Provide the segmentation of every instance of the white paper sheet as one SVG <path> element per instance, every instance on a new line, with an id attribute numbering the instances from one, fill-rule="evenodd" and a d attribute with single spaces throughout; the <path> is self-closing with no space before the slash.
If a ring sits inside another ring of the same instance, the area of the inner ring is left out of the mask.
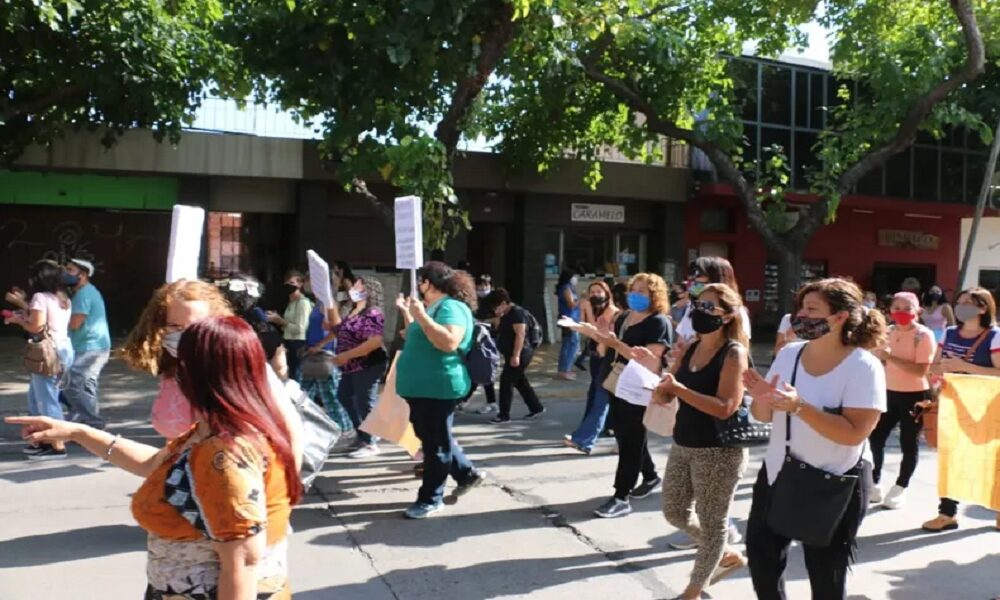
<path id="1" fill-rule="evenodd" d="M 172 283 L 181 279 L 198 280 L 198 265 L 204 228 L 205 212 L 203 208 L 183 205 L 174 205 L 172 215 L 172 222 L 166 271 L 166 283 Z"/>
<path id="2" fill-rule="evenodd" d="M 421 199 L 415 195 L 396 198 L 394 206 L 395 223 L 396 269 L 418 269 L 423 266 L 422 207 Z"/>
<path id="3" fill-rule="evenodd" d="M 328 263 L 311 249 L 307 251 L 307 257 L 309 270 L 310 284 L 313 292 L 326 309 L 335 306 L 332 291 L 330 277 L 330 271 Z"/>
<path id="4" fill-rule="evenodd" d="M 619 377 L 615 392 L 615 396 L 632 404 L 642 406 L 648 406 L 652 396 L 652 391 L 661 379 L 659 375 L 650 371 L 636 361 L 632 360 L 626 366 Z"/>

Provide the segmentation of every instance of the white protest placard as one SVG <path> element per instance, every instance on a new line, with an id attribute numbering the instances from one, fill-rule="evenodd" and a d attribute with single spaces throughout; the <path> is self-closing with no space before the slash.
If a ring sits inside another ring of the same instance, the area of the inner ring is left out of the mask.
<path id="1" fill-rule="evenodd" d="M 615 396 L 635 405 L 648 406 L 652 396 L 652 391 L 660 381 L 660 376 L 650 371 L 638 362 L 631 359 L 620 375 L 616 387 Z"/>
<path id="2" fill-rule="evenodd" d="M 418 196 L 406 196 L 395 199 L 395 232 L 396 254 L 396 268 L 414 270 L 423 266 L 422 202 Z"/>
<path id="3" fill-rule="evenodd" d="M 327 262 L 314 251 L 310 249 L 307 253 L 308 267 L 311 287 L 313 292 L 324 307 L 328 309 L 336 305 L 333 297 L 330 278 L 330 270 Z"/>
<path id="4" fill-rule="evenodd" d="M 166 283 L 172 283 L 182 279 L 197 280 L 201 245 L 204 230 L 205 212 L 204 208 L 182 205 L 174 205 L 172 215 L 172 221 L 166 272 Z"/>

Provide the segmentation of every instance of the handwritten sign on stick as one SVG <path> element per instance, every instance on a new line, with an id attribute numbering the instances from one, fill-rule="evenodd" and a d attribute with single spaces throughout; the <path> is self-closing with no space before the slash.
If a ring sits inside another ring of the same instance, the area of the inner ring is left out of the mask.
<path id="1" fill-rule="evenodd" d="M 334 306 L 334 303 L 330 279 L 330 270 L 327 262 L 311 249 L 307 251 L 310 282 L 311 287 L 318 300 L 323 304 L 324 308 L 330 308 Z"/>
<path id="2" fill-rule="evenodd" d="M 396 253 L 396 268 L 401 269 L 409 269 L 414 270 L 423 266 L 422 202 L 418 196 L 406 196 L 395 199 L 395 231 Z"/>
<path id="3" fill-rule="evenodd" d="M 172 283 L 181 279 L 198 280 L 198 265 L 204 228 L 205 212 L 203 208 L 183 205 L 174 205 L 172 215 L 171 235 L 170 233 L 166 275 L 166 283 Z"/>

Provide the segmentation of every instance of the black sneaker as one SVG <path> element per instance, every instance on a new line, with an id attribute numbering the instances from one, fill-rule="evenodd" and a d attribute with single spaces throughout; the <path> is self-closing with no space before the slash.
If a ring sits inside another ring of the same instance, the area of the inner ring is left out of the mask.
<path id="1" fill-rule="evenodd" d="M 66 450 L 57 450 L 50 445 L 39 452 L 27 456 L 28 460 L 35 461 L 45 461 L 66 459 L 68 455 Z"/>
<path id="2" fill-rule="evenodd" d="M 586 366 L 585 362 L 588 357 L 585 355 L 581 354 L 579 358 L 573 363 L 579 370 L 584 372 L 588 371 L 588 367 Z"/>
<path id="3" fill-rule="evenodd" d="M 629 514 L 632 510 L 629 502 L 612 497 L 605 503 L 593 512 L 597 517 L 604 518 L 615 518 L 624 516 Z"/>
<path id="4" fill-rule="evenodd" d="M 491 423 L 498 424 L 510 422 L 510 417 L 506 417 L 500 416 L 498 415 L 490 420 L 489 422 Z"/>
<path id="5" fill-rule="evenodd" d="M 535 412 L 532 412 L 524 416 L 525 421 L 526 420 L 532 420 L 546 412 L 546 410 L 544 407 L 540 410 Z"/>
<path id="6" fill-rule="evenodd" d="M 51 446 L 47 444 L 41 444 L 36 446 L 34 445 L 28 445 L 22 449 L 22 454 L 29 457 L 43 452 L 46 448 L 50 448 Z"/>
<path id="7" fill-rule="evenodd" d="M 474 470 L 469 480 L 464 483 L 457 486 L 450 495 L 444 498 L 443 502 L 447 505 L 452 505 L 456 504 L 459 498 L 467 493 L 474 488 L 483 485 L 487 479 L 487 475 L 484 471 L 478 470 Z"/>
<path id="8" fill-rule="evenodd" d="M 630 492 L 630 497 L 636 499 L 642 499 L 647 497 L 652 494 L 655 490 L 661 486 L 662 480 L 659 476 L 652 480 L 645 480 Z"/>

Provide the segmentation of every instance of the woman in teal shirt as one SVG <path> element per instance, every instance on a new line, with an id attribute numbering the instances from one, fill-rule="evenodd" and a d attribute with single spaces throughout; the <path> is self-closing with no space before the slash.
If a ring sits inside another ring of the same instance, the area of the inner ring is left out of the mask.
<path id="1" fill-rule="evenodd" d="M 442 510 L 444 489 L 449 473 L 459 484 L 449 499 L 454 500 L 484 482 L 485 474 L 474 467 L 455 440 L 452 432 L 453 414 L 456 406 L 471 390 L 471 380 L 465 364 L 465 359 L 472 347 L 476 295 L 473 280 L 466 272 L 454 270 L 441 262 L 431 261 L 418 271 L 418 290 L 422 300 L 400 297 L 397 304 L 407 323 L 405 347 L 396 366 L 396 392 L 410 405 L 410 419 L 416 435 L 421 440 L 424 459 L 423 482 L 416 502 L 405 511 L 406 518 L 421 519 Z"/>

